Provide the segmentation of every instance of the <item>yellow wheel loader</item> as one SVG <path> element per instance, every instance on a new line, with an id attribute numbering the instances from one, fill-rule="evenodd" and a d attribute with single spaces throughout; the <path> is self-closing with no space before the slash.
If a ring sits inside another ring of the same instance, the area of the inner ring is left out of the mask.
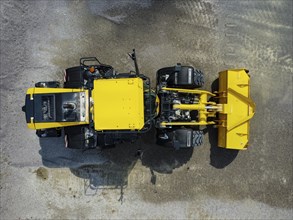
<path id="1" fill-rule="evenodd" d="M 81 58 L 79 66 L 66 69 L 64 79 L 64 86 L 60 88 L 60 83 L 55 81 L 36 83 L 34 88 L 27 89 L 25 104 L 22 109 L 25 113 L 28 127 L 35 130 L 37 135 L 41 138 L 46 137 L 60 137 L 64 133 L 65 147 L 85 149 L 108 146 L 123 142 L 133 142 L 143 133 L 148 132 L 154 125 L 157 131 L 156 139 L 158 144 L 173 147 L 177 149 L 195 147 L 201 145 L 203 140 L 203 133 L 201 129 L 205 126 L 216 126 L 218 130 L 218 146 L 223 148 L 241 150 L 247 149 L 249 138 L 249 121 L 254 116 L 255 105 L 250 97 L 250 77 L 247 70 L 241 69 L 227 70 L 219 73 L 219 89 L 215 93 L 199 89 L 204 83 L 204 74 L 191 66 L 184 66 L 180 64 L 170 67 L 163 68 L 157 71 L 156 80 L 156 87 L 152 90 L 149 77 L 139 73 L 135 50 L 129 55 L 135 63 L 135 72 L 125 73 L 117 73 L 112 66 L 103 64 L 95 57 L 89 57 Z"/>

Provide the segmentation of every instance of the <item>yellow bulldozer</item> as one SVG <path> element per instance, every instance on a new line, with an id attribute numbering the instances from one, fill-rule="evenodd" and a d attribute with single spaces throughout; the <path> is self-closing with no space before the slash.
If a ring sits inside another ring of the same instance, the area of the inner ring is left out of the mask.
<path id="1" fill-rule="evenodd" d="M 174 66 L 159 69 L 156 74 L 156 86 L 152 88 L 148 77 L 139 72 L 135 50 L 129 55 L 134 62 L 135 70 L 128 73 L 117 73 L 112 66 L 103 64 L 95 57 L 80 58 L 80 65 L 65 70 L 63 88 L 58 81 L 40 82 L 36 83 L 34 88 L 28 88 L 26 95 L 25 104 L 22 109 L 25 113 L 27 125 L 30 129 L 34 129 L 40 138 L 49 137 L 65 137 L 65 147 L 71 148 L 86 149 L 110 146 L 123 142 L 133 142 L 143 133 L 147 132 L 154 126 L 156 130 L 156 138 L 159 145 L 169 146 L 177 149 L 197 147 L 203 143 L 203 126 L 216 126 L 218 130 L 218 146 L 223 148 L 239 150 L 247 150 L 249 138 L 249 123 L 254 114 L 255 105 L 250 96 L 250 77 L 247 69 L 239 69 L 227 70 L 219 73 L 219 87 L 218 91 L 211 92 L 199 89 L 204 85 L 204 77 L 203 72 L 191 66 L 184 66 L 179 63 Z"/>

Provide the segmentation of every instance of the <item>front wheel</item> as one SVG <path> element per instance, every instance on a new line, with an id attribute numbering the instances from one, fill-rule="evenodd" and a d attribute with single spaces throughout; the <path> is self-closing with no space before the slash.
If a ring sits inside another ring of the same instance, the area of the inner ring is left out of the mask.
<path id="1" fill-rule="evenodd" d="M 195 130 L 197 131 L 193 131 L 193 146 L 196 147 L 202 145 L 203 143 L 204 134 L 203 131 L 199 130 Z"/>
<path id="2" fill-rule="evenodd" d="M 197 147 L 203 144 L 203 139 L 204 135 L 203 131 L 199 130 L 195 130 L 188 128 L 179 128 L 177 129 L 163 129 L 165 130 L 158 129 L 157 132 L 157 144 L 160 145 L 168 147 L 174 147 L 175 149 L 188 148 Z"/>
<path id="3" fill-rule="evenodd" d="M 203 86 L 204 84 L 204 76 L 203 72 L 197 69 L 195 69 L 191 66 L 181 66 L 181 64 L 177 64 L 176 66 L 163 68 L 157 71 L 157 84 L 161 87 L 167 86 L 168 87 L 174 88 L 191 89 L 199 88 Z"/>
<path id="4" fill-rule="evenodd" d="M 203 86 L 204 84 L 204 74 L 201 70 L 195 69 L 194 72 L 194 81 L 196 88 L 199 88 Z"/>

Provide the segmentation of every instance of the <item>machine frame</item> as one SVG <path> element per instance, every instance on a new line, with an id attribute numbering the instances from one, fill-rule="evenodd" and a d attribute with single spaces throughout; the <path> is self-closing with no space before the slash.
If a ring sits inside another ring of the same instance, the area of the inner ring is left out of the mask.
<path id="1" fill-rule="evenodd" d="M 240 150 L 247 149 L 249 137 L 249 122 L 255 111 L 255 106 L 250 96 L 250 77 L 247 70 L 243 69 L 228 70 L 219 73 L 219 91 L 211 92 L 199 89 L 204 83 L 203 72 L 190 66 L 183 66 L 179 63 L 172 67 L 168 67 L 158 70 L 156 78 L 157 82 L 155 91 L 151 87 L 149 78 L 139 72 L 135 50 L 128 55 L 134 61 L 135 71 L 128 73 L 117 73 L 112 66 L 103 64 L 95 57 L 80 58 L 80 66 L 66 69 L 64 77 L 64 88 L 60 88 L 60 83 L 54 81 L 50 82 L 37 82 L 34 88 L 27 89 L 26 102 L 23 110 L 26 114 L 26 120 L 29 128 L 37 130 L 38 137 L 53 137 L 60 136 L 64 127 L 65 146 L 72 148 L 81 148 L 85 149 L 113 145 L 126 141 L 134 141 L 143 133 L 148 132 L 154 124 L 157 131 L 157 144 L 175 147 L 176 149 L 194 147 L 201 145 L 203 140 L 202 126 L 217 126 L 219 135 L 218 146 L 224 148 Z"/>

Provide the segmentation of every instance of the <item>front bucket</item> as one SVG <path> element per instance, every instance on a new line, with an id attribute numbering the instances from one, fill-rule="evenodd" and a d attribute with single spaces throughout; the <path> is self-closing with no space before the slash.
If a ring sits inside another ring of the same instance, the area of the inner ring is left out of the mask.
<path id="1" fill-rule="evenodd" d="M 222 104 L 222 110 L 219 114 L 218 135 L 218 146 L 223 148 L 241 150 L 246 150 L 248 146 L 249 136 L 250 119 L 253 117 L 255 109 L 255 103 L 251 100 L 250 95 L 250 77 L 247 70 L 243 69 L 237 69 L 233 70 L 227 70 L 219 73 L 219 93 L 218 91 L 219 99 L 219 104 Z"/>

